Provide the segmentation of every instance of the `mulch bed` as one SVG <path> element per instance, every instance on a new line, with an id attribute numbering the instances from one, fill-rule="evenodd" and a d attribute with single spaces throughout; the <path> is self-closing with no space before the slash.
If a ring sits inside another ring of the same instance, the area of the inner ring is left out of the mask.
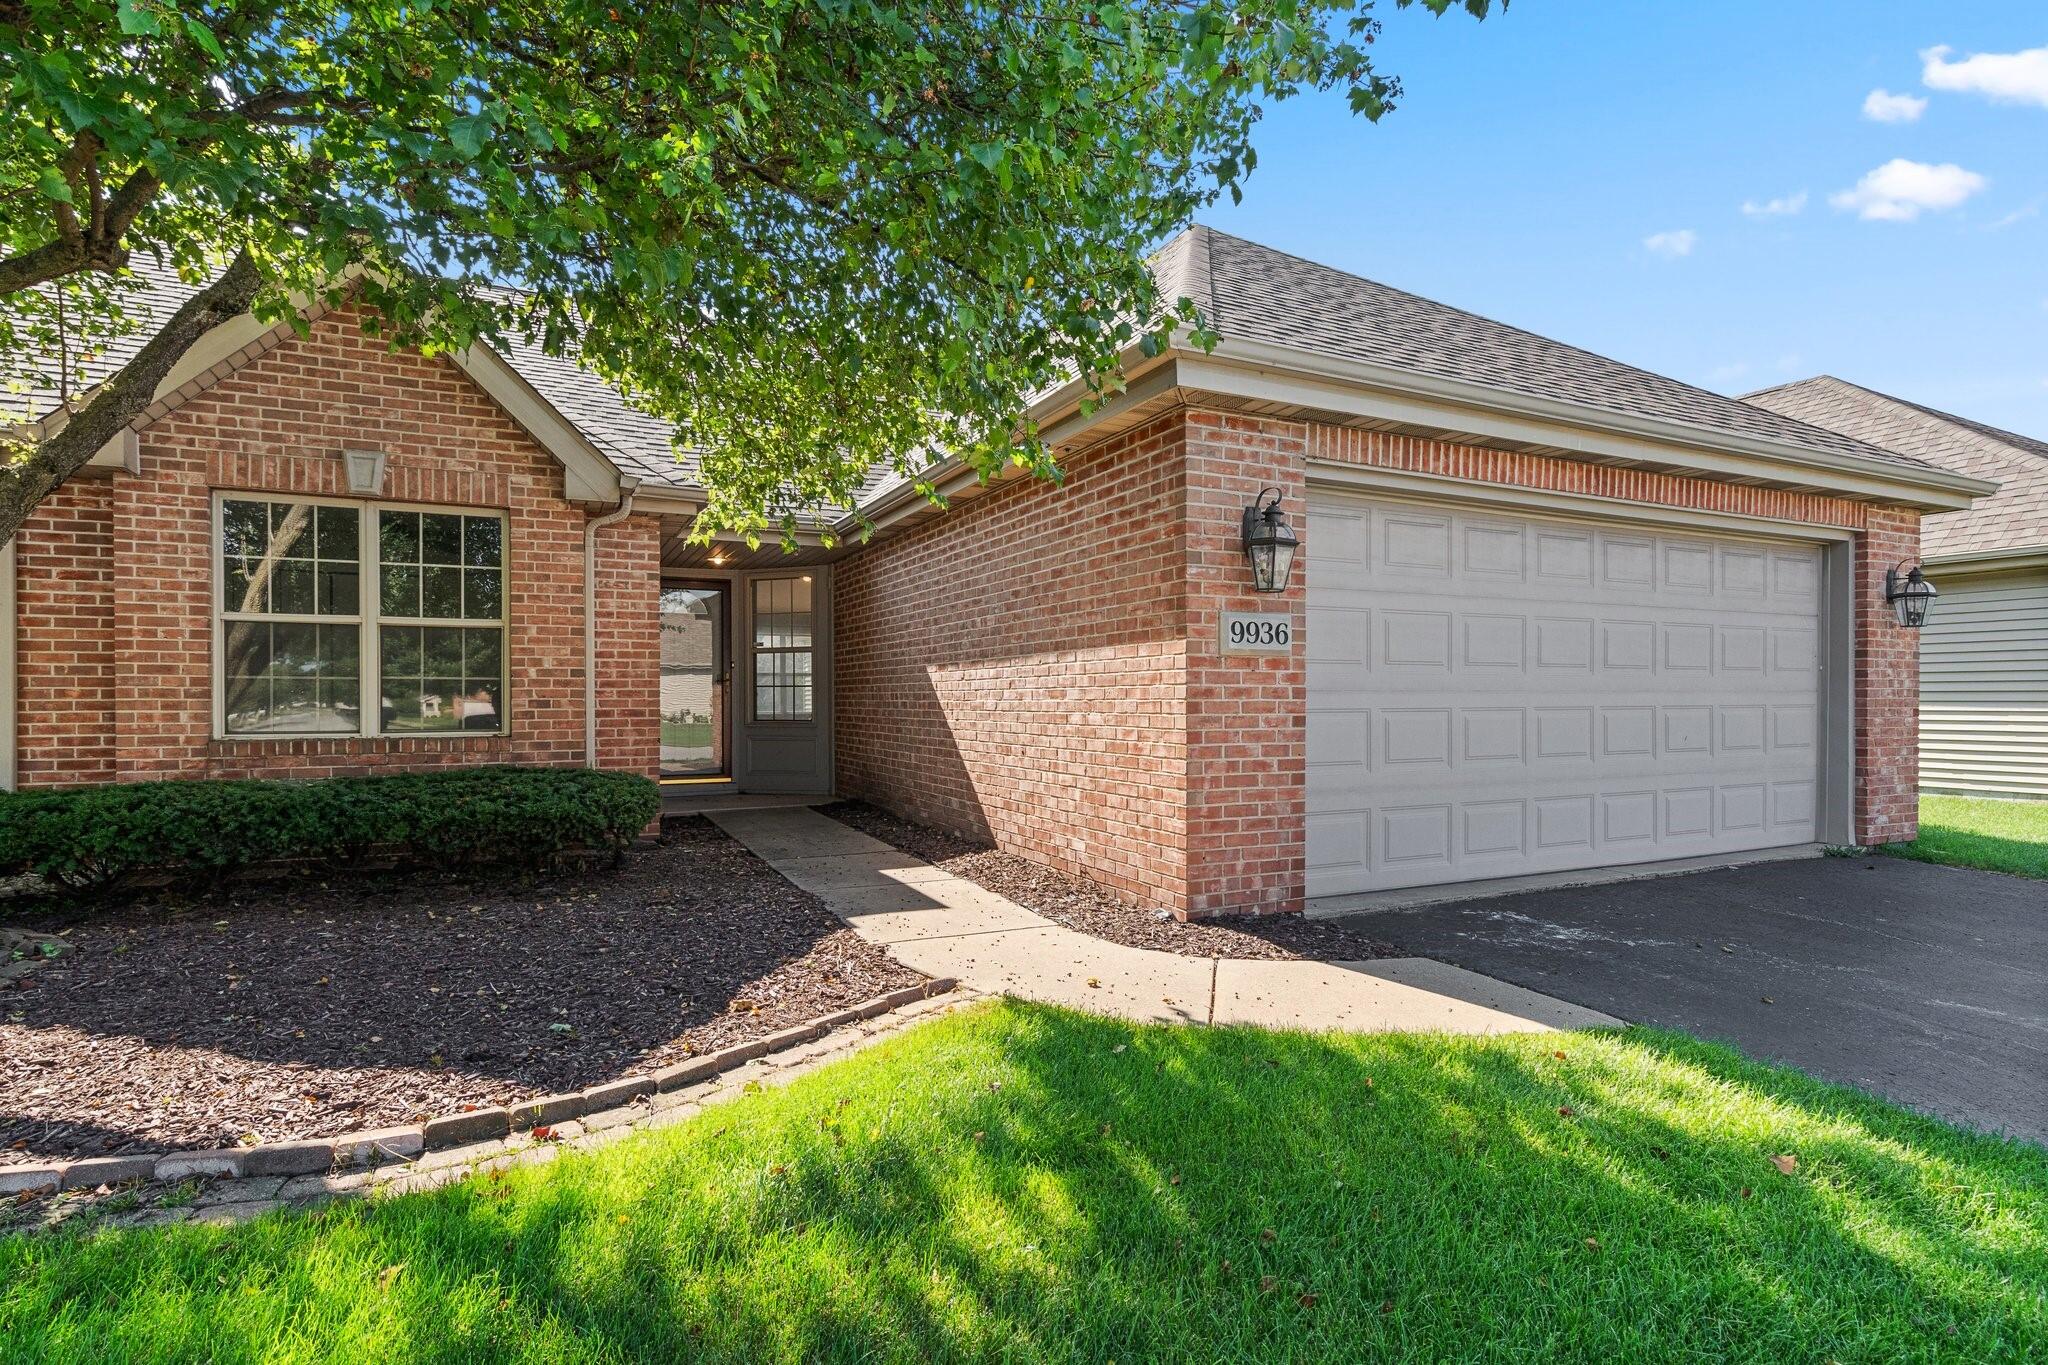
<path id="1" fill-rule="evenodd" d="M 818 903 L 700 817 L 670 820 L 658 845 L 632 852 L 620 869 L 487 881 L 453 874 L 387 873 L 340 880 L 235 885 L 201 895 L 148 894 L 132 900 L 2 913 L 17 942 L 52 935 L 63 951 L 0 983 L 0 1164 L 325 1136 L 586 1086 L 802 1023 L 924 978 L 864 943 Z"/>
<path id="2" fill-rule="evenodd" d="M 822 813 L 977 884 L 1066 927 L 1119 944 L 1192 956 L 1237 959 L 1355 961 L 1403 955 L 1395 945 L 1322 921 L 1295 915 L 1233 915 L 1182 922 L 1159 910 L 1133 906 L 1094 883 L 997 850 L 989 845 L 907 821 L 866 803 L 851 800 L 820 807 Z"/>

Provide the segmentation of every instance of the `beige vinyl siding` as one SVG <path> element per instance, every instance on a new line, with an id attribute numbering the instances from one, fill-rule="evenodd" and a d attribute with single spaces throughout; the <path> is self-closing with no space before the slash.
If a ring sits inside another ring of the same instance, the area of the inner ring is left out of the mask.
<path id="1" fill-rule="evenodd" d="M 2048 569 L 1965 578 L 1936 569 L 1930 573 L 1941 591 L 1921 635 L 1920 784 L 1928 791 L 1995 796 L 2048 798 Z"/>

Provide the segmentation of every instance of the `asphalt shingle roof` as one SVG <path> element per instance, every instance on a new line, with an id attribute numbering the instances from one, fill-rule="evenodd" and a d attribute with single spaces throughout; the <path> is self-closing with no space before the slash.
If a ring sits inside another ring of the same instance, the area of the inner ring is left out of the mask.
<path id="1" fill-rule="evenodd" d="M 1386 366 L 1415 374 L 1632 416 L 1666 420 L 1710 432 L 1764 439 L 1823 454 L 1916 465 L 1910 456 L 1885 449 L 1449 306 L 1200 225 L 1179 234 L 1157 253 L 1154 268 L 1164 294 L 1192 298 L 1224 339 L 1245 338 Z"/>
<path id="2" fill-rule="evenodd" d="M 1999 483 L 1999 490 L 1964 510 L 1931 516 L 1922 521 L 1923 553 L 1931 558 L 1988 551 L 2048 548 L 2048 442 L 2003 430 L 1826 376 L 1818 376 L 1747 395 L 1743 401 L 1814 425 L 1826 427 L 1957 473 Z"/>
<path id="3" fill-rule="evenodd" d="M 1867 441 L 1851 429 L 1799 420 L 1800 414 L 1733 399 L 1202 226 L 1191 227 L 1164 245 L 1150 263 L 1166 299 L 1192 298 L 1219 334 L 1373 363 L 1411 373 L 1615 413 L 1676 422 L 1703 432 L 1765 439 L 1812 452 L 1927 468 L 1918 450 Z M 678 460 L 668 424 L 636 409 L 620 392 L 570 359 L 550 356 L 534 346 L 510 342 L 502 353 L 515 370 L 626 474 L 650 483 L 695 488 L 700 473 L 687 450 Z M 168 274 L 143 270 L 136 307 L 145 317 L 166 314 L 193 290 Z M 147 327 L 115 342 L 88 369 L 87 380 L 101 379 L 131 357 L 147 336 Z M 862 490 L 862 504 L 902 478 L 880 468 Z M 40 413 L 55 405 L 55 392 L 31 385 L 31 409 Z M 7 411 L 19 416 L 24 405 L 19 395 L 8 396 Z M 9 374 L 7 358 L 0 358 L 0 377 Z"/>

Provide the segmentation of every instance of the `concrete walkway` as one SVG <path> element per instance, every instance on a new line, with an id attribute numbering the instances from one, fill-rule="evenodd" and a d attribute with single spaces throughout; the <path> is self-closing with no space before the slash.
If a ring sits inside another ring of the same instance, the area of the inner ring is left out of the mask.
<path id="1" fill-rule="evenodd" d="M 791 882 L 817 897 L 861 935 L 906 965 L 935 977 L 953 977 L 971 989 L 1144 1021 L 1256 1025 L 1274 1028 L 1369 1031 L 1426 1030 L 1478 1034 L 1619 1025 L 1611 1016 L 1426 958 L 1401 958 L 1367 962 L 1259 961 L 1194 957 L 1118 945 L 1056 924 L 1020 905 L 808 808 L 723 811 L 708 817 Z"/>

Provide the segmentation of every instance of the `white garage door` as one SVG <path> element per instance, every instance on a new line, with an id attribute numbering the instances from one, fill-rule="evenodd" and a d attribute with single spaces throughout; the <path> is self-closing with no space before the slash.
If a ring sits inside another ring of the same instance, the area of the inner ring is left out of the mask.
<path id="1" fill-rule="evenodd" d="M 1319 492 L 1311 499 L 1305 552 L 1308 573 L 1307 874 L 1310 897 L 1687 857 L 1810 842 L 1816 838 L 1820 751 L 1820 547 Z"/>

